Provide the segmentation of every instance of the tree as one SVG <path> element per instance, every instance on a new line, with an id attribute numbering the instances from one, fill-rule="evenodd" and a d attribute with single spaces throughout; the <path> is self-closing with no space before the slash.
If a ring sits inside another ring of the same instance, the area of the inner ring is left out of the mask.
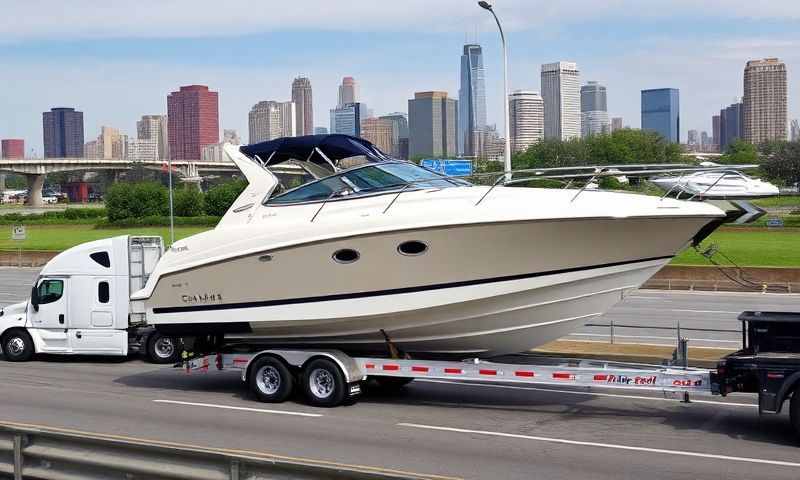
<path id="1" fill-rule="evenodd" d="M 752 164 L 759 163 L 759 157 L 757 149 L 753 144 L 737 138 L 736 140 L 727 147 L 725 154 L 721 155 L 719 159 L 720 163 L 727 164 Z"/>
<path id="2" fill-rule="evenodd" d="M 105 196 L 106 207 L 108 212 L 109 221 L 114 222 L 131 218 L 140 218 L 148 216 L 164 216 L 168 214 L 168 193 L 166 188 L 159 184 L 154 182 L 129 183 L 125 182 L 112 185 Z"/>
<path id="3" fill-rule="evenodd" d="M 764 149 L 768 152 L 761 167 L 768 177 L 786 185 L 794 185 L 800 183 L 800 141 L 795 141 L 791 142 L 784 142 L 772 143 Z"/>
<path id="4" fill-rule="evenodd" d="M 220 184 L 209 189 L 205 196 L 205 210 L 208 215 L 219 216 L 224 215 L 242 191 L 246 188 L 247 184 L 246 180 L 236 180 L 231 182 Z"/>

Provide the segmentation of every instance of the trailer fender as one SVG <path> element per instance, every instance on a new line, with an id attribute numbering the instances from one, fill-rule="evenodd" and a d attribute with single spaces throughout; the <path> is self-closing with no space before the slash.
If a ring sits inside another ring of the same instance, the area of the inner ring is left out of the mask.
<path id="1" fill-rule="evenodd" d="M 775 414 L 780 413 L 784 402 L 790 393 L 800 388 L 800 371 L 794 373 L 785 379 L 776 396 Z"/>
<path id="2" fill-rule="evenodd" d="M 335 362 L 341 369 L 345 377 L 345 381 L 348 383 L 358 382 L 364 379 L 364 375 L 353 358 L 337 350 L 312 350 L 306 351 L 273 349 L 275 350 L 265 350 L 250 358 L 246 366 L 242 371 L 242 380 L 247 381 L 251 365 L 257 360 L 265 355 L 269 355 L 280 359 L 290 366 L 298 368 L 302 368 L 310 361 L 317 358 L 327 358 Z"/>

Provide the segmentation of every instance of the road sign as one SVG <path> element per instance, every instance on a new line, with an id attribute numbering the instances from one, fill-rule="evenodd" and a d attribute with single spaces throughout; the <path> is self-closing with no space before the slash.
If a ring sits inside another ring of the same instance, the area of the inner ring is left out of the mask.
<path id="1" fill-rule="evenodd" d="M 782 219 L 780 218 L 769 218 L 766 223 L 767 227 L 775 227 L 779 228 L 784 227 L 784 223 Z"/>
<path id="2" fill-rule="evenodd" d="M 12 240 L 26 240 L 26 227 L 23 225 L 13 225 L 12 228 Z"/>
<path id="3" fill-rule="evenodd" d="M 423 159 L 421 162 L 421 166 L 450 176 L 458 176 L 471 175 L 473 171 L 472 161 L 463 159 Z"/>

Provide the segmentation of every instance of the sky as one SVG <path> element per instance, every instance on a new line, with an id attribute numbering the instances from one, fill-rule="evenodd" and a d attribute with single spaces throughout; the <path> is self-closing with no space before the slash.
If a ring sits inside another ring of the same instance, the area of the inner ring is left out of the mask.
<path id="1" fill-rule="evenodd" d="M 315 126 L 329 126 L 329 109 L 336 105 L 337 89 L 343 75 L 356 77 L 362 99 L 376 115 L 405 110 L 415 91 L 444 90 L 457 99 L 460 55 L 465 40 L 484 46 L 488 120 L 503 130 L 502 50 L 493 18 L 472 0 L 296 0 L 285 3 L 262 0 L 136 0 L 2 0 L 3 14 L 0 21 L 0 138 L 25 138 L 28 153 L 42 154 L 41 112 L 57 106 L 70 106 L 84 112 L 86 141 L 96 137 L 104 124 L 135 136 L 135 123 L 142 115 L 166 113 L 166 95 L 181 85 L 204 84 L 219 92 L 221 129 L 234 128 L 247 143 L 247 113 L 258 100 L 290 100 L 292 78 L 308 75 L 313 87 Z M 789 119 L 800 117 L 800 81 L 794 76 L 800 69 L 800 1 L 794 0 L 548 0 L 496 0 L 493 5 L 504 27 L 509 47 L 509 89 L 540 89 L 540 64 L 562 60 L 578 62 L 582 83 L 594 79 L 607 87 L 609 115 L 632 127 L 640 126 L 640 91 L 644 88 L 680 88 L 682 141 L 690 128 L 711 133 L 711 116 L 741 96 L 744 64 L 748 59 L 778 57 L 788 65 Z"/>

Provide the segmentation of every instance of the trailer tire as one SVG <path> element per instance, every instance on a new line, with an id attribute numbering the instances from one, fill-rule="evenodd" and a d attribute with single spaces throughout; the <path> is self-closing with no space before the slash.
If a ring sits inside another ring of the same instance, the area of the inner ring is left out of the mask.
<path id="1" fill-rule="evenodd" d="M 149 361 L 156 364 L 167 364 L 179 362 L 181 355 L 181 344 L 179 339 L 174 337 L 165 336 L 156 331 L 152 333 L 147 337 L 146 346 L 146 356 Z"/>
<path id="2" fill-rule="evenodd" d="M 304 368 L 302 378 L 303 388 L 307 399 L 312 405 L 322 407 L 334 407 L 343 403 L 346 395 L 347 384 L 343 374 L 339 367 L 333 361 L 326 358 L 318 358 L 308 363 Z"/>
<path id="3" fill-rule="evenodd" d="M 280 359 L 270 356 L 263 356 L 255 361 L 249 370 L 248 382 L 250 389 L 259 401 L 269 403 L 280 403 L 287 399 L 292 392 L 294 380 L 293 376 L 286 365 Z"/>
<path id="4" fill-rule="evenodd" d="M 790 422 L 798 436 L 800 436 L 800 384 L 795 389 L 792 395 L 790 405 Z"/>
<path id="5" fill-rule="evenodd" d="M 29 334 L 23 330 L 16 329 L 5 334 L 2 338 L 2 349 L 6 360 L 13 362 L 22 362 L 29 361 L 33 356 L 35 352 L 33 341 Z"/>

